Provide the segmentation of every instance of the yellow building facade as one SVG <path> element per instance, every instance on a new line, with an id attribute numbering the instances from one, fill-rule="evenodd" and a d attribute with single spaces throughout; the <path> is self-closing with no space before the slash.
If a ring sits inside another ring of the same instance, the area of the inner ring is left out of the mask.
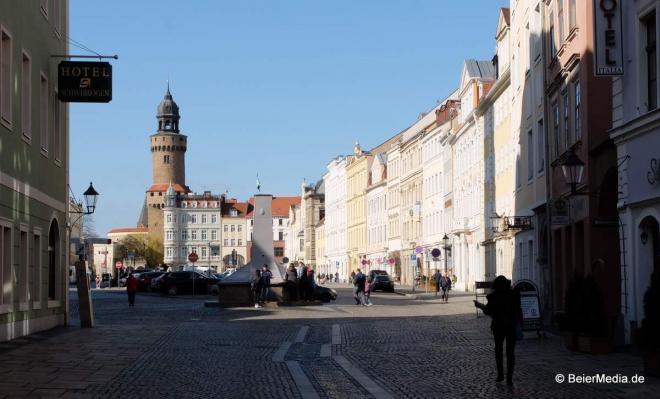
<path id="1" fill-rule="evenodd" d="M 368 184 L 368 158 L 369 154 L 361 149 L 360 145 L 356 144 L 354 151 L 355 157 L 349 159 L 346 166 L 347 182 L 347 226 L 348 236 L 347 249 L 349 261 L 349 269 L 353 271 L 362 266 L 361 262 L 366 253 L 367 240 L 366 239 L 366 191 Z"/>

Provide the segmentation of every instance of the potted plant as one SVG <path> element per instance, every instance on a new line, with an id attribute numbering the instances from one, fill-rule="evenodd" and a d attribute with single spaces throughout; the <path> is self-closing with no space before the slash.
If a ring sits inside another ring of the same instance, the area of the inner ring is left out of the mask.
<path id="1" fill-rule="evenodd" d="M 642 339 L 645 370 L 647 374 L 660 377 L 660 273 L 656 271 L 651 275 L 651 283 L 644 296 L 644 312 L 645 316 L 642 322 Z"/>

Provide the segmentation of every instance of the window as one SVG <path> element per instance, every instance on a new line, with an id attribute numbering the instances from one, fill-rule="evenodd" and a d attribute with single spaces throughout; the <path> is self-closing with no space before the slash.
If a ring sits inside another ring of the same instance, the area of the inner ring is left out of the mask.
<path id="1" fill-rule="evenodd" d="M 556 42 L 554 24 L 554 16 L 553 12 L 550 12 L 549 17 L 549 22 L 550 28 L 549 26 L 548 40 L 549 38 L 550 59 L 554 58 L 555 57 L 557 53 Z"/>
<path id="2" fill-rule="evenodd" d="M 173 231 L 167 231 L 166 234 L 166 239 L 169 240 L 173 240 Z"/>
<path id="3" fill-rule="evenodd" d="M 223 228 L 223 230 L 225 233 L 228 232 L 228 225 L 224 225 Z"/>
<path id="4" fill-rule="evenodd" d="M 217 240 L 217 230 L 212 230 L 211 233 L 211 239 L 213 240 Z"/>
<path id="5" fill-rule="evenodd" d="M 555 157 L 559 157 L 560 134 L 559 126 L 560 120 L 559 112 L 559 107 L 557 103 L 553 103 L 553 127 L 555 144 L 554 148 L 555 152 Z"/>
<path id="6" fill-rule="evenodd" d="M 236 243 L 235 239 L 231 239 L 231 246 L 235 246 L 236 244 Z"/>
<path id="7" fill-rule="evenodd" d="M 573 30 L 576 26 L 576 0 L 569 0 L 569 30 Z"/>
<path id="8" fill-rule="evenodd" d="M 166 222 L 169 223 L 173 222 L 172 221 L 172 216 L 171 214 L 167 214 L 166 218 Z"/>
<path id="9" fill-rule="evenodd" d="M 564 0 L 558 0 L 558 14 L 559 36 L 559 43 L 563 43 L 565 39 L 564 30 L 564 21 L 563 6 Z"/>
<path id="10" fill-rule="evenodd" d="M 28 303 L 29 278 L 28 274 L 29 270 L 29 259 L 28 236 L 28 232 L 21 228 L 20 235 L 18 253 L 19 268 L 18 275 L 18 292 L 19 302 L 24 303 Z"/>
<path id="11" fill-rule="evenodd" d="M 173 248 L 171 247 L 167 247 L 166 249 L 166 253 L 168 258 L 172 258 L 173 256 Z"/>
<path id="12" fill-rule="evenodd" d="M 646 43 L 645 49 L 646 57 L 646 63 L 647 77 L 646 81 L 647 99 L 647 110 L 649 111 L 657 108 L 657 65 L 656 26 L 656 15 L 654 11 L 644 19 L 643 24 L 645 25 Z"/>
<path id="13" fill-rule="evenodd" d="M 61 160 L 61 125 L 60 118 L 61 108 L 61 104 L 58 98 L 57 92 L 54 92 L 52 98 L 53 104 L 52 108 L 53 116 L 53 126 L 52 130 L 54 150 L 54 158 L 57 162 Z"/>
<path id="14" fill-rule="evenodd" d="M 197 253 L 197 248 L 198 247 L 195 246 L 191 247 L 191 253 Z"/>
<path id="15" fill-rule="evenodd" d="M 0 301 L 0 305 L 11 306 L 12 300 L 12 275 L 11 277 L 12 267 L 11 263 L 12 261 L 12 229 L 11 225 L 4 225 L 0 225 L 0 276 L 3 287 L 9 287 L 11 288 L 1 290 Z"/>
<path id="16" fill-rule="evenodd" d="M 201 222 L 202 224 L 206 224 L 207 222 L 207 215 L 205 214 L 204 213 L 201 217 Z"/>
<path id="17" fill-rule="evenodd" d="M 223 242 L 225 247 L 229 245 L 229 243 L 228 239 L 224 239 L 224 240 Z"/>
<path id="18" fill-rule="evenodd" d="M 197 216 L 196 214 L 192 214 L 191 217 L 191 223 L 196 224 L 197 222 Z"/>
<path id="19" fill-rule="evenodd" d="M 168 155 L 164 155 L 163 158 L 163 163 L 166 164 L 170 164 L 170 156 Z"/>
<path id="20" fill-rule="evenodd" d="M 4 30 L 0 30 L 0 120 L 9 128 L 11 128 L 12 120 L 12 88 L 11 79 L 12 73 L 11 69 L 12 65 L 12 40 L 10 35 Z"/>
<path id="21" fill-rule="evenodd" d="M 182 230 L 181 233 L 181 239 L 183 240 L 187 240 L 188 238 L 188 231 L 186 230 Z"/>
<path id="22" fill-rule="evenodd" d="M 55 31 L 58 37 L 60 37 L 61 33 L 61 11 L 62 1 L 60 0 L 53 0 L 53 23 Z"/>
<path id="23" fill-rule="evenodd" d="M 44 152 L 48 152 L 49 148 L 48 133 L 48 80 L 42 72 L 40 83 L 40 142 L 41 148 Z"/>
<path id="24" fill-rule="evenodd" d="M 33 308 L 40 307 L 41 295 L 41 237 L 40 233 L 36 232 L 33 235 L 31 250 L 30 275 L 32 276 L 31 281 L 30 297 L 33 302 Z M 36 307 L 35 303 L 39 304 Z"/>
<path id="25" fill-rule="evenodd" d="M 564 139 L 564 149 L 567 150 L 571 143 L 570 135 L 569 114 L 570 110 L 569 103 L 569 97 L 567 92 L 562 93 L 563 101 L 563 113 L 564 113 L 563 117 Z"/>
<path id="26" fill-rule="evenodd" d="M 216 222 L 217 224 L 217 215 L 213 214 L 212 216 L 211 214 L 211 223 L 215 224 Z"/>
<path id="27" fill-rule="evenodd" d="M 22 57 L 21 80 L 21 129 L 22 133 L 26 138 L 31 139 L 31 123 L 32 119 L 31 98 L 31 61 L 29 55 L 23 52 Z"/>
<path id="28" fill-rule="evenodd" d="M 303 251 L 304 249 L 304 239 L 301 238 L 299 243 L 299 247 L 300 251 Z"/>
<path id="29" fill-rule="evenodd" d="M 581 103 L 580 86 L 580 82 L 576 81 L 573 85 L 574 89 L 575 108 L 574 119 L 574 127 L 575 131 L 574 132 L 576 140 L 581 140 Z"/>
<path id="30" fill-rule="evenodd" d="M 278 225 L 281 226 L 283 225 L 283 219 L 279 218 L 281 219 L 278 219 Z"/>
<path id="31" fill-rule="evenodd" d="M 197 230 L 191 230 L 191 239 L 193 240 L 197 240 Z"/>
<path id="32" fill-rule="evenodd" d="M 235 225 L 231 224 L 233 225 L 230 225 L 230 230 L 231 232 L 235 232 Z"/>
<path id="33" fill-rule="evenodd" d="M 201 247 L 201 257 L 205 258 L 207 255 L 207 248 L 205 247 Z"/>
<path id="34" fill-rule="evenodd" d="M 275 247 L 274 250 L 274 254 L 276 257 L 280 257 L 284 256 L 284 248 L 280 247 Z"/>
<path id="35" fill-rule="evenodd" d="M 281 230 L 278 234 L 278 240 L 282 241 L 284 238 L 284 236 L 283 238 L 284 234 Z"/>
<path id="36" fill-rule="evenodd" d="M 543 119 L 540 119 L 537 123 L 537 143 L 538 165 L 538 171 L 539 173 L 544 171 L 545 161 L 545 135 Z"/>
<path id="37" fill-rule="evenodd" d="M 242 243 L 242 239 L 238 239 L 238 246 L 242 246 L 243 244 Z"/>
<path id="38" fill-rule="evenodd" d="M 534 176 L 534 154 L 533 147 L 534 149 L 533 135 L 533 131 L 529 130 L 527 134 L 527 161 L 528 177 L 527 175 L 528 180 L 532 180 Z"/>
<path id="39" fill-rule="evenodd" d="M 207 240 L 207 230 L 202 230 L 201 233 L 201 239 L 203 240 Z"/>

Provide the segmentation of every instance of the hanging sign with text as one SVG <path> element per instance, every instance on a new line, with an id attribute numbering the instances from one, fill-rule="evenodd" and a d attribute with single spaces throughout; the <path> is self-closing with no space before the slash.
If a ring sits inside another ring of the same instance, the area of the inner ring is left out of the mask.
<path id="1" fill-rule="evenodd" d="M 106 62 L 91 62 L 69 61 L 61 61 L 58 66 L 58 97 L 61 102 L 81 102 L 104 103 L 112 101 L 112 67 L 110 63 Z"/>
<path id="2" fill-rule="evenodd" d="M 595 53 L 594 72 L 595 76 L 615 76 L 624 74 L 623 53 L 622 26 L 622 19 L 621 0 L 593 0 L 594 6 L 594 25 Z"/>

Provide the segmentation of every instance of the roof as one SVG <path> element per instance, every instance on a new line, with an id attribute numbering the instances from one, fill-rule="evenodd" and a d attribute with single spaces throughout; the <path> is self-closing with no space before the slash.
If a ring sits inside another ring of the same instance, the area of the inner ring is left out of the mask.
<path id="1" fill-rule="evenodd" d="M 508 8 L 503 7 L 501 10 L 502 15 L 507 25 L 510 25 L 510 9 Z"/>
<path id="2" fill-rule="evenodd" d="M 237 217 L 246 217 L 249 207 L 251 210 L 251 205 L 246 202 L 238 202 L 234 199 L 233 201 L 223 203 L 222 208 L 222 217 L 229 216 L 229 214 L 231 209 L 234 209 L 238 211 Z"/>
<path id="3" fill-rule="evenodd" d="M 295 205 L 299 205 L 301 202 L 301 196 L 289 196 L 275 197 L 275 195 L 272 199 L 271 209 L 273 217 L 282 217 L 289 218 L 289 210 L 290 206 Z M 249 206 L 247 216 L 251 218 L 253 211 L 254 197 L 252 197 L 248 200 Z"/>
<path id="4" fill-rule="evenodd" d="M 146 191 L 149 192 L 166 192 L 168 188 L 171 185 L 168 183 L 162 183 L 158 184 L 154 184 Z M 173 184 L 172 185 L 173 189 L 178 193 L 186 193 L 190 192 L 190 189 L 186 186 L 182 186 L 181 184 L 175 183 Z"/>
<path id="5" fill-rule="evenodd" d="M 148 233 L 148 228 L 144 227 L 135 227 L 133 228 L 117 228 L 111 229 L 108 233 L 108 234 L 127 233 Z"/>
<path id="6" fill-rule="evenodd" d="M 495 78 L 496 74 L 494 66 L 491 61 L 483 60 L 482 61 L 471 59 L 467 59 L 469 60 L 465 60 L 465 68 L 470 78 Z"/>

